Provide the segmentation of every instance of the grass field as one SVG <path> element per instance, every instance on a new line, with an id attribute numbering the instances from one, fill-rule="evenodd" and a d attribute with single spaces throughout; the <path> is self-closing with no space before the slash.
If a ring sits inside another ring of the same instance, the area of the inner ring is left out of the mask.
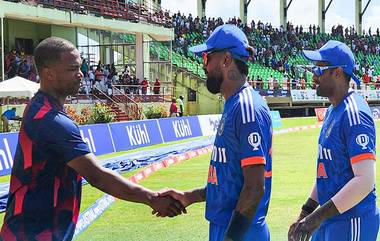
<path id="1" fill-rule="evenodd" d="M 273 180 L 271 201 L 267 220 L 271 234 L 271 240 L 278 241 L 287 240 L 287 232 L 289 224 L 295 219 L 301 206 L 308 196 L 315 177 L 315 161 L 319 128 L 305 131 L 278 135 L 274 135 L 273 158 Z M 208 224 L 204 218 L 204 204 L 196 204 L 188 207 L 188 214 L 173 218 L 156 218 L 150 214 L 151 210 L 143 205 L 126 202 L 118 200 L 98 219 L 84 232 L 78 236 L 77 240 L 84 240 L 147 241 L 199 241 L 208 240 Z M 183 162 L 157 172 L 145 180 L 141 184 L 154 190 L 158 190 L 165 187 L 171 187 L 179 189 L 188 189 L 205 185 L 209 162 L 209 153 Z M 87 184 L 83 189 L 83 193 L 81 210 L 83 211 L 97 199 L 104 194 Z M 315 118 L 300 118 L 296 119 L 283 119 L 283 128 L 295 126 L 315 124 Z M 124 174 L 127 178 L 135 172 Z M 376 172 L 379 181 L 380 172 Z"/>

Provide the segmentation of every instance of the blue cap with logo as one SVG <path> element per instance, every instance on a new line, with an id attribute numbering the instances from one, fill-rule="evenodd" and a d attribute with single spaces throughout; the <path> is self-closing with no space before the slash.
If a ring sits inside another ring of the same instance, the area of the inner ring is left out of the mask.
<path id="1" fill-rule="evenodd" d="M 216 28 L 204 44 L 197 45 L 189 48 L 190 51 L 199 56 L 204 52 L 216 51 L 221 50 L 227 50 L 232 53 L 234 57 L 247 58 L 250 56 L 250 52 L 247 50 L 251 48 L 249 45 L 248 39 L 244 33 L 241 29 L 234 25 L 229 24 L 225 24 L 220 26 Z"/>
<path id="2" fill-rule="evenodd" d="M 360 84 L 360 80 L 354 75 L 355 63 L 355 59 L 353 54 L 349 47 L 345 44 L 339 41 L 334 40 L 330 40 L 318 50 L 315 51 L 303 50 L 303 53 L 306 58 L 312 61 L 316 61 L 327 62 L 332 66 L 342 66 L 344 72 L 348 75 L 358 84 Z"/>

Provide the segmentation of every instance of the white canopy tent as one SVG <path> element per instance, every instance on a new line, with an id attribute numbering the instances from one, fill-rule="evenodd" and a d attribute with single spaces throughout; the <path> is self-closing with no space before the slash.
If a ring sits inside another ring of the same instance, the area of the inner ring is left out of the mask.
<path id="1" fill-rule="evenodd" d="M 26 79 L 18 76 L 15 77 L 1 82 L 0 83 L 0 98 L 9 97 L 28 97 L 30 98 L 34 96 L 34 95 L 38 90 L 40 86 L 40 84 Z"/>

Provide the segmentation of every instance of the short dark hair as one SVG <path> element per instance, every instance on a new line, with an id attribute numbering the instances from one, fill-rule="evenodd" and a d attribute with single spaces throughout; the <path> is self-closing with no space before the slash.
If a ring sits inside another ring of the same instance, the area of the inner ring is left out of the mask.
<path id="1" fill-rule="evenodd" d="M 48 67 L 55 64 L 60 61 L 62 52 L 63 53 L 68 52 L 70 52 L 77 48 L 70 42 L 64 39 L 56 37 L 49 37 L 40 42 L 34 51 L 34 59 L 35 63 L 38 73 L 44 68 Z"/>
<path id="2" fill-rule="evenodd" d="M 234 59 L 234 61 L 240 73 L 241 74 L 247 76 L 248 76 L 248 65 L 244 62 L 240 60 L 236 59 Z"/>

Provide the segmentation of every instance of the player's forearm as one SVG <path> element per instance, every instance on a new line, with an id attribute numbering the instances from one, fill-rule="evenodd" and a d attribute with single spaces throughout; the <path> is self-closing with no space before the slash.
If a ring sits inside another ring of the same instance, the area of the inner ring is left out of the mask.
<path id="1" fill-rule="evenodd" d="M 328 202 L 327 202 L 319 208 L 314 211 L 313 213 L 308 216 L 307 217 L 311 223 L 320 223 L 330 218 L 339 214 L 339 212 L 334 204 L 330 199 Z"/>
<path id="2" fill-rule="evenodd" d="M 133 202 L 142 203 L 151 206 L 151 202 L 154 197 L 158 195 L 153 192 L 139 185 L 133 183 L 124 178 L 120 175 L 109 169 L 103 168 L 101 181 L 90 182 L 90 184 L 107 193 L 117 198 Z"/>
<path id="3" fill-rule="evenodd" d="M 334 197 L 331 198 L 333 202 L 339 211 L 340 214 L 350 209 L 356 205 L 362 200 L 373 190 L 375 183 L 375 162 L 372 160 L 368 160 L 360 163 L 356 164 L 353 168 L 355 175 Z"/>
<path id="4" fill-rule="evenodd" d="M 258 186 L 244 185 L 243 187 L 236 207 L 235 210 L 240 213 L 244 215 L 248 218 L 252 219 L 256 212 L 256 210 L 260 202 L 260 201 L 264 194 L 265 188 L 263 183 L 261 184 L 256 185 Z"/>
<path id="5" fill-rule="evenodd" d="M 240 195 L 238 203 L 233 213 L 229 224 L 226 231 L 225 240 L 241 241 L 244 237 L 251 224 L 261 199 L 264 194 L 264 187 L 263 182 L 255 186 L 248 185 L 244 185 Z"/>
<path id="6" fill-rule="evenodd" d="M 187 197 L 190 203 L 191 204 L 199 202 L 204 202 L 206 199 L 206 187 L 203 187 L 199 188 L 191 190 L 184 192 L 184 193 Z"/>

